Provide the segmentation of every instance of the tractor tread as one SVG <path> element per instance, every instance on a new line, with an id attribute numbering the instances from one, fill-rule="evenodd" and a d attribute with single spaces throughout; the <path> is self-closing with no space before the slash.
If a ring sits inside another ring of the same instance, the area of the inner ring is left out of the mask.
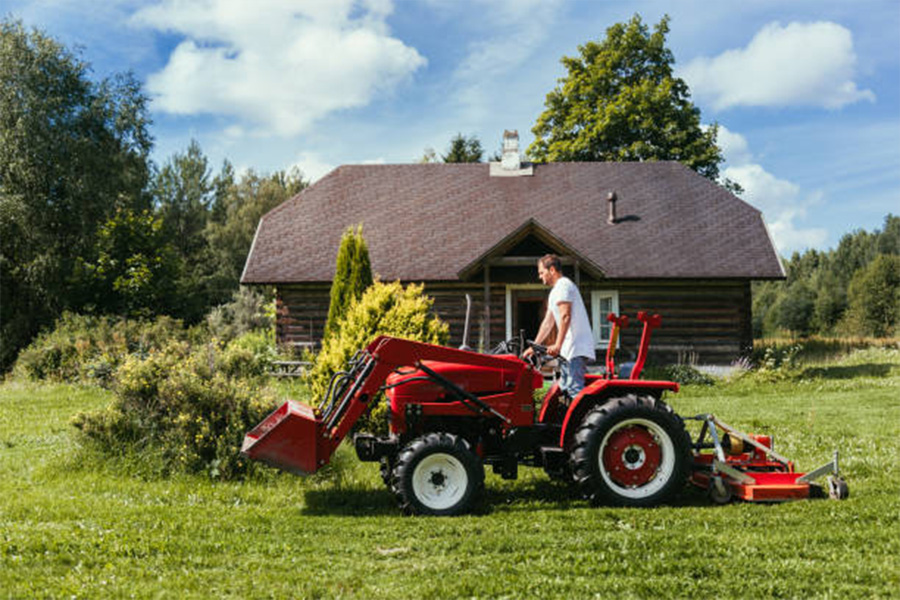
<path id="1" fill-rule="evenodd" d="M 593 408 L 584 417 L 574 436 L 574 441 L 570 454 L 570 467 L 574 482 L 585 498 L 595 505 L 602 503 L 627 506 L 653 506 L 670 501 L 681 489 L 689 476 L 690 454 L 690 438 L 684 426 L 683 420 L 664 402 L 651 396 L 629 394 Z M 595 464 L 598 460 L 599 439 L 602 429 L 613 427 L 616 421 L 633 416 L 658 417 L 659 424 L 668 432 L 675 448 L 676 458 L 672 480 L 658 492 L 645 498 L 627 498 L 618 494 L 604 483 Z"/>

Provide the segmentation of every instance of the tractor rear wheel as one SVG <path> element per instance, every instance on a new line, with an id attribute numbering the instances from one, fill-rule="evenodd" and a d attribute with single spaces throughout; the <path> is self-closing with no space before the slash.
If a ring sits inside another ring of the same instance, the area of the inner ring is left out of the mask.
<path id="1" fill-rule="evenodd" d="M 689 474 L 691 441 L 682 420 L 670 407 L 652 397 L 630 395 L 626 397 L 613 399 L 588 411 L 575 435 L 574 444 L 570 457 L 574 479 L 584 496 L 596 504 L 602 503 L 638 507 L 654 506 L 671 500 L 683 487 Z"/>
<path id="2" fill-rule="evenodd" d="M 402 509 L 409 514 L 448 516 L 461 514 L 470 510 L 479 500 L 484 488 L 484 469 L 480 458 L 472 451 L 465 439 L 449 433 L 430 433 L 412 441 L 401 451 L 394 467 L 392 483 L 394 492 Z"/>

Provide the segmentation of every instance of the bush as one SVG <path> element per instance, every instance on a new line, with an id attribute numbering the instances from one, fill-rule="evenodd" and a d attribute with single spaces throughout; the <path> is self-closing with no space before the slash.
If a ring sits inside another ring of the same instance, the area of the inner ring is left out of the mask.
<path id="1" fill-rule="evenodd" d="M 206 321 L 209 332 L 213 337 L 225 341 L 230 341 L 248 332 L 262 330 L 273 330 L 274 320 L 274 302 L 263 293 L 247 287 L 242 287 L 234 293 L 230 302 L 218 306 L 212 309 L 207 316 Z"/>
<path id="2" fill-rule="evenodd" d="M 711 376 L 701 372 L 692 366 L 687 364 L 676 364 L 665 367 L 664 372 L 665 379 L 676 382 L 680 384 L 712 385 L 716 382 Z"/>
<path id="3" fill-rule="evenodd" d="M 42 333 L 25 349 L 20 353 L 13 371 L 14 375 L 34 380 L 40 380 L 97 383 L 103 386 L 109 385 L 117 368 L 130 355 L 146 356 L 151 352 L 159 349 L 172 340 L 185 340 L 189 335 L 183 328 L 181 322 L 167 317 L 159 317 L 151 321 L 102 316 L 87 316 L 66 312 L 59 319 L 52 330 Z"/>
<path id="4" fill-rule="evenodd" d="M 431 312 L 433 301 L 424 294 L 422 285 L 411 284 L 404 288 L 399 282 L 391 283 L 376 282 L 368 288 L 358 302 L 354 303 L 339 322 L 337 332 L 323 341 L 322 349 L 314 359 L 315 363 L 305 378 L 312 394 L 314 403 L 318 404 L 327 392 L 329 382 L 333 374 L 346 368 L 347 363 L 356 351 L 366 347 L 377 335 L 387 335 L 435 344 L 445 344 L 449 337 L 449 327 Z M 376 401 L 375 406 L 367 417 L 361 420 L 356 427 L 375 432 L 386 432 L 387 423 L 385 417 L 387 410 L 385 403 Z"/>
<path id="5" fill-rule="evenodd" d="M 72 424 L 105 451 L 114 454 L 128 448 L 139 452 L 153 450 L 163 460 L 166 472 L 205 472 L 212 478 L 232 479 L 246 476 L 256 467 L 240 456 L 240 449 L 245 433 L 261 421 L 277 404 L 273 394 L 265 388 L 261 377 L 272 354 L 262 351 L 261 334 L 249 334 L 223 347 L 214 341 L 200 346 L 177 340 L 144 358 L 134 354 L 119 368 L 114 388 L 117 396 L 112 406 L 102 411 L 78 414 Z"/>

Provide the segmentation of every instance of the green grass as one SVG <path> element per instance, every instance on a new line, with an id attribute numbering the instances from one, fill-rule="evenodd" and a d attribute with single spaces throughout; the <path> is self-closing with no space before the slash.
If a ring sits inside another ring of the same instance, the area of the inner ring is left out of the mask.
<path id="1" fill-rule="evenodd" d="M 766 385 L 746 379 L 714 386 L 688 387 L 668 400 L 682 415 L 711 412 L 738 428 L 774 434 L 777 449 L 808 470 L 828 460 L 838 447 L 852 496 L 844 502 L 823 500 L 774 505 L 710 505 L 702 493 L 688 491 L 677 505 L 648 510 L 593 508 L 539 471 L 524 469 L 519 481 L 509 483 L 489 474 L 485 507 L 476 515 L 450 519 L 401 517 L 377 475 L 377 465 L 358 463 L 350 450 L 341 449 L 331 473 L 306 479 L 280 475 L 246 483 L 215 483 L 199 477 L 159 479 L 132 457 L 105 461 L 78 447 L 68 422 L 74 412 L 101 407 L 112 398 L 104 391 L 68 386 L 32 386 L 8 382 L 0 387 L 0 597 L 242 597 L 451 598 L 460 597 L 623 598 L 900 597 L 900 351 L 860 351 L 841 361 L 809 366 L 803 378 Z"/>

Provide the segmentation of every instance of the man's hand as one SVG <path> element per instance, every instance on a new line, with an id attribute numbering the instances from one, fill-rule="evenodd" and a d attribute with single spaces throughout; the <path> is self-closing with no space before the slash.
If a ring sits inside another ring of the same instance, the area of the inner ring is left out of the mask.
<path id="1" fill-rule="evenodd" d="M 526 359 L 530 357 L 534 354 L 534 351 L 532 347 L 529 347 L 525 349 L 525 350 L 522 354 L 522 358 Z"/>
<path id="2" fill-rule="evenodd" d="M 561 342 L 557 342 L 547 348 L 547 354 L 551 356 L 558 356 L 561 350 Z"/>

